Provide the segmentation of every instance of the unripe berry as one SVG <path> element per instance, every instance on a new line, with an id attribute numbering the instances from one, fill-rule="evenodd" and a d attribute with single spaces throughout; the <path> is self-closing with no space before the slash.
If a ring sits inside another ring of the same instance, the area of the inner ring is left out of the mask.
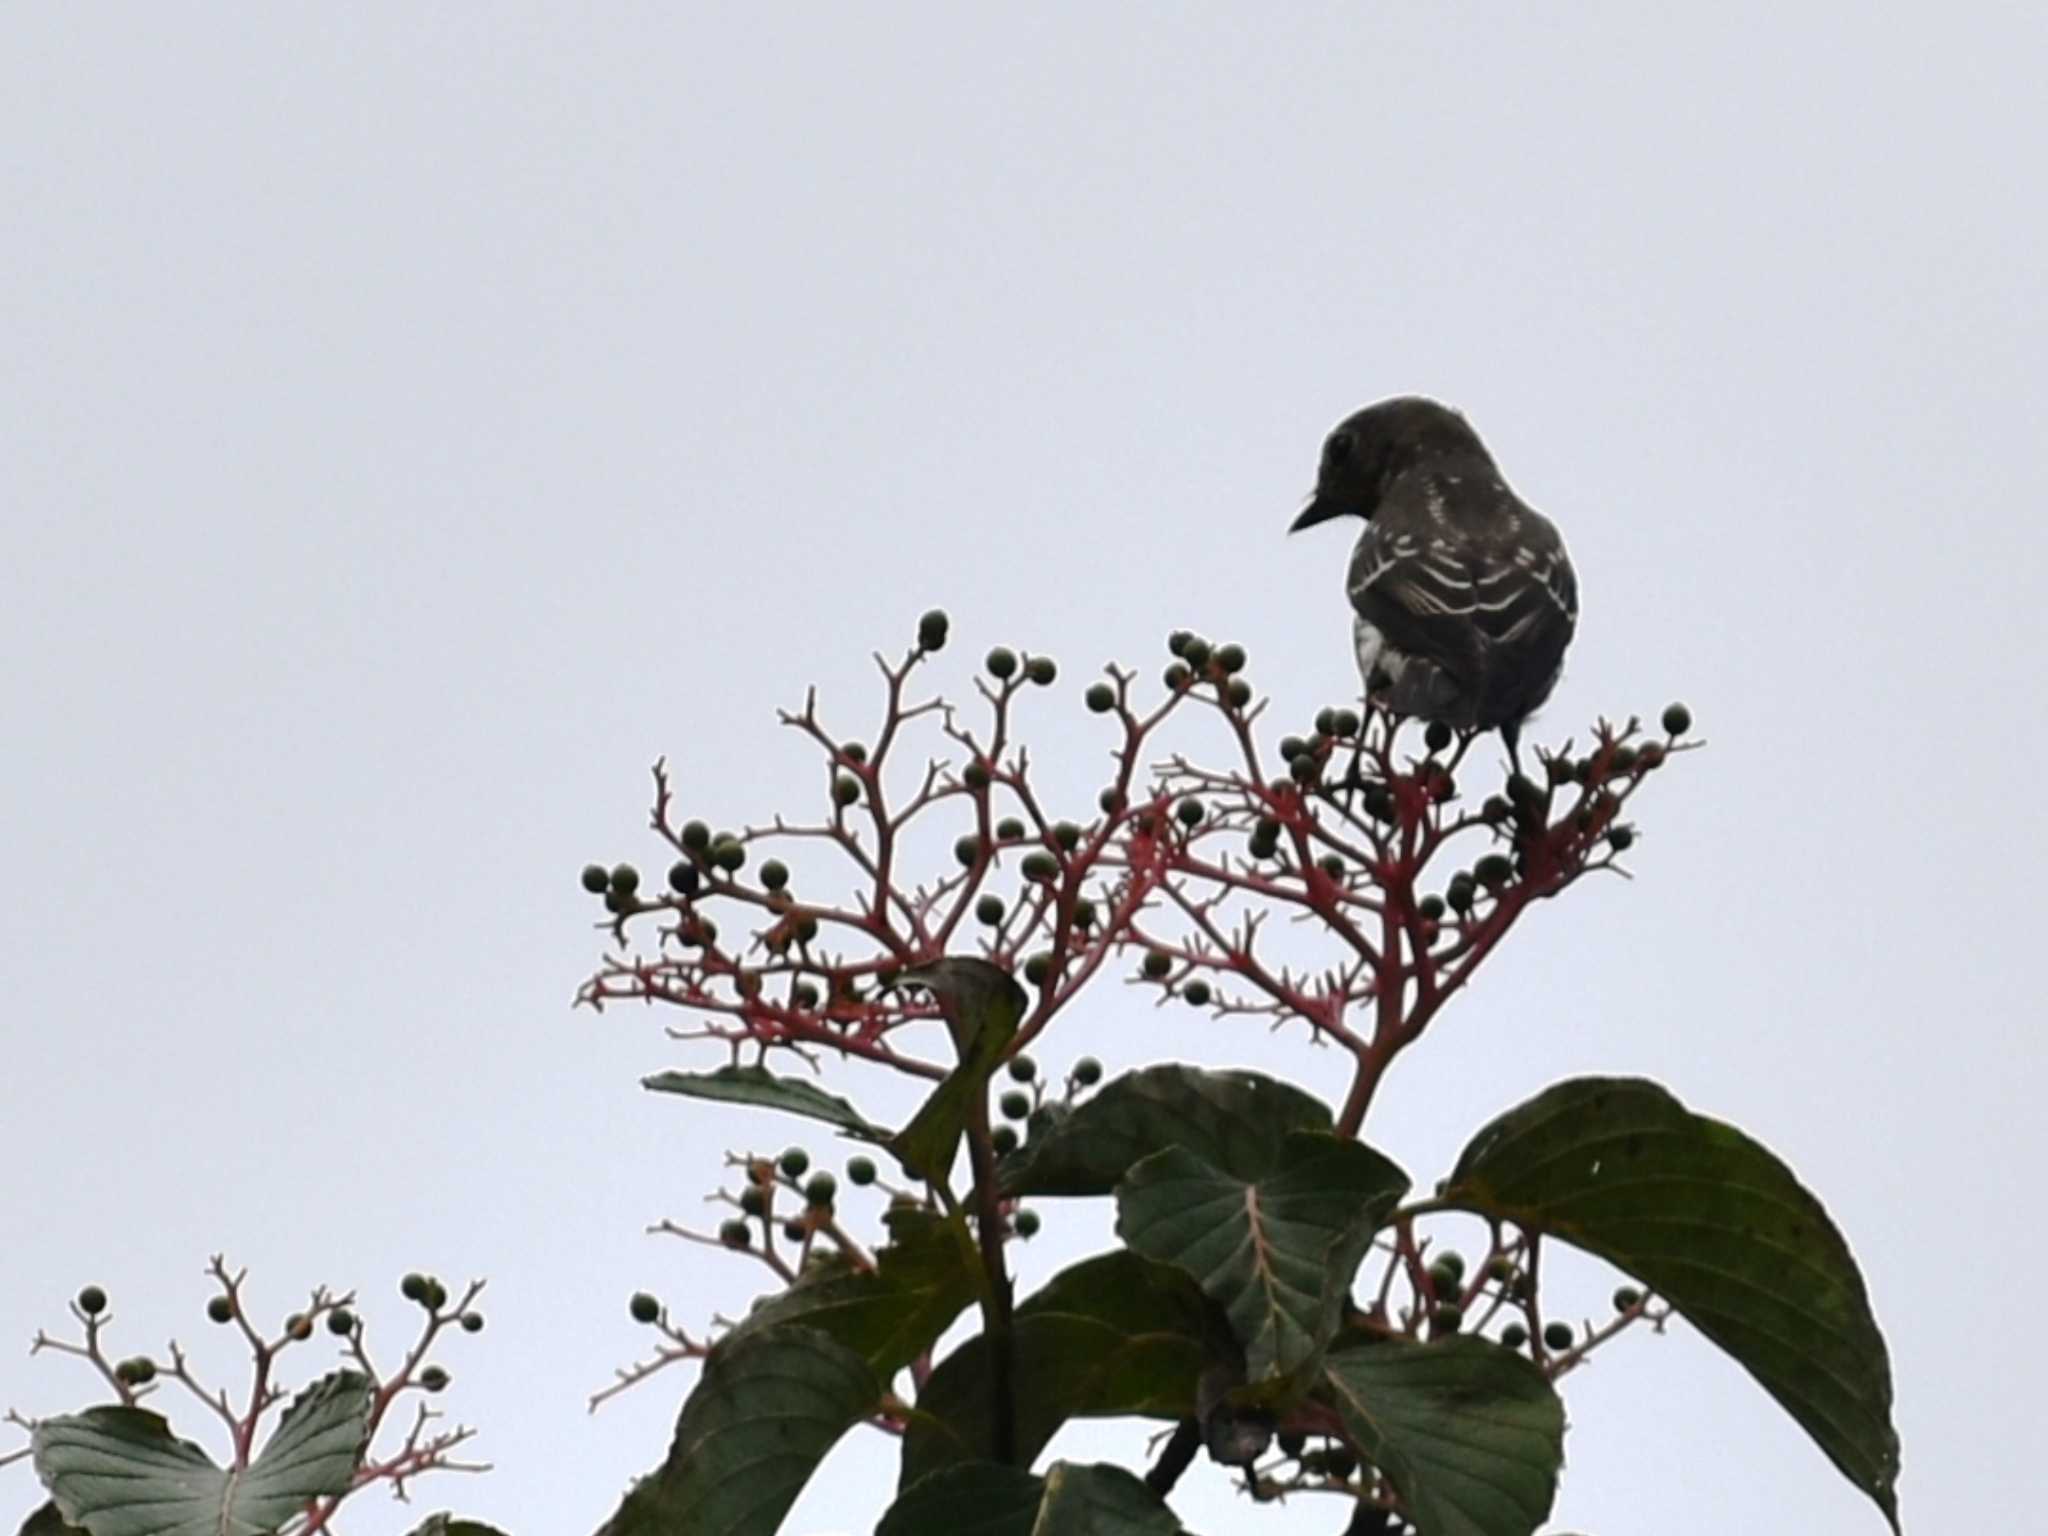
<path id="1" fill-rule="evenodd" d="M 1313 781 L 1318 776 L 1319 766 L 1313 754 L 1305 752 L 1295 758 L 1290 765 L 1290 775 L 1297 783 L 1305 785 Z"/>
<path id="2" fill-rule="evenodd" d="M 1691 729 L 1692 717 L 1688 708 L 1683 703 L 1672 703 L 1663 711 L 1661 723 L 1667 735 L 1675 737 L 1683 735 Z"/>
<path id="3" fill-rule="evenodd" d="M 423 1304 L 431 1311 L 438 1311 L 445 1305 L 448 1298 L 445 1288 L 438 1279 L 430 1276 L 427 1280 L 426 1294 Z"/>
<path id="4" fill-rule="evenodd" d="M 984 790 L 989 786 L 991 776 L 988 766 L 980 760 L 974 760 L 965 764 L 961 773 L 961 781 L 969 790 L 977 792 Z"/>
<path id="5" fill-rule="evenodd" d="M 1624 744 L 1614 748 L 1611 759 L 1611 770 L 1614 774 L 1623 775 L 1633 772 L 1636 762 L 1636 753 L 1634 747 Z"/>
<path id="6" fill-rule="evenodd" d="M 1090 711 L 1098 714 L 1110 711 L 1115 706 L 1116 694 L 1112 686 L 1106 682 L 1096 682 L 1087 689 L 1084 698 L 1086 706 Z"/>
<path id="7" fill-rule="evenodd" d="M 1000 897 L 992 894 L 985 894 L 976 902 L 975 915 L 978 921 L 987 926 L 995 926 L 1001 923 L 1004 915 L 1005 907 Z"/>
<path id="8" fill-rule="evenodd" d="M 622 863 L 615 866 L 610 872 L 608 878 L 608 886 L 612 890 L 626 896 L 631 896 L 637 891 L 640 881 L 639 871 L 630 864 Z"/>
<path id="9" fill-rule="evenodd" d="M 782 1230 L 785 1238 L 793 1244 L 801 1244 L 806 1242 L 810 1235 L 810 1229 L 802 1219 L 795 1218 L 784 1224 Z"/>
<path id="10" fill-rule="evenodd" d="M 1467 1268 L 1465 1259 L 1459 1251 L 1447 1249 L 1437 1254 L 1432 1261 L 1432 1267 L 1446 1271 L 1453 1277 L 1454 1283 L 1462 1280 Z"/>
<path id="11" fill-rule="evenodd" d="M 1632 846 L 1635 836 L 1634 828 L 1625 823 L 1612 826 L 1608 829 L 1607 836 L 1609 842 L 1616 852 L 1624 852 Z"/>
<path id="12" fill-rule="evenodd" d="M 842 775 L 836 779 L 833 786 L 832 797 L 836 804 L 842 807 L 851 807 L 861 798 L 862 787 L 858 779 L 850 775 Z"/>
<path id="13" fill-rule="evenodd" d="M 1638 750 L 1638 767 L 1643 772 L 1650 772 L 1662 766 L 1667 756 L 1666 748 L 1660 743 L 1655 741 L 1649 741 L 1642 744 Z"/>
<path id="14" fill-rule="evenodd" d="M 1025 856 L 1020 865 L 1020 871 L 1025 880 L 1048 881 L 1054 879 L 1059 871 L 1058 863 L 1051 854 L 1042 850 L 1035 850 Z"/>
<path id="15" fill-rule="evenodd" d="M 157 1371 L 154 1361 L 144 1355 L 122 1360 L 114 1368 L 117 1379 L 131 1387 L 146 1385 L 155 1378 Z"/>
<path id="16" fill-rule="evenodd" d="M 1543 1329 L 1543 1341 L 1546 1348 L 1554 1352 L 1563 1351 L 1572 1347 L 1575 1339 L 1574 1329 L 1566 1322 L 1551 1322 Z"/>
<path id="17" fill-rule="evenodd" d="M 768 1194 L 760 1185 L 749 1184 L 741 1193 L 739 1198 L 740 1208 L 744 1215 L 751 1217 L 759 1217 L 765 1214 L 768 1208 Z"/>
<path id="18" fill-rule="evenodd" d="M 1433 922 L 1441 919 L 1445 910 L 1445 904 L 1442 898 L 1436 895 L 1427 895 L 1417 903 L 1418 915 L 1424 920 Z"/>
<path id="19" fill-rule="evenodd" d="M 428 1282 L 425 1276 L 417 1272 L 410 1272 L 403 1277 L 400 1284 L 401 1295 L 406 1299 L 424 1305 L 428 1292 Z"/>
<path id="20" fill-rule="evenodd" d="M 1431 1337 L 1445 1336 L 1456 1333 L 1461 1325 L 1463 1317 L 1462 1308 L 1452 1303 L 1444 1303 L 1433 1309 L 1430 1316 Z"/>
<path id="21" fill-rule="evenodd" d="M 1145 976 L 1154 979 L 1164 978 L 1172 968 L 1172 958 L 1161 950 L 1149 950 L 1142 961 L 1142 969 Z"/>
<path id="22" fill-rule="evenodd" d="M 1015 1129 L 1008 1124 L 996 1126 L 991 1132 L 990 1138 L 993 1151 L 999 1156 L 1006 1156 L 1018 1148 L 1019 1140 Z"/>
<path id="23" fill-rule="evenodd" d="M 1453 733 L 1450 727 L 1442 721 L 1432 721 L 1427 724 L 1425 731 L 1425 745 L 1427 750 L 1432 753 L 1444 751 L 1452 744 Z"/>
<path id="24" fill-rule="evenodd" d="M 862 742 L 856 741 L 847 741 L 840 746 L 839 753 L 842 758 L 855 764 L 864 764 L 867 759 L 867 750 Z"/>
<path id="25" fill-rule="evenodd" d="M 954 853 L 957 861 L 964 867 L 971 867 L 979 857 L 981 852 L 981 842 L 978 836 L 970 833 L 957 839 L 954 845 Z"/>
<path id="26" fill-rule="evenodd" d="M 1076 1083 L 1084 1087 L 1091 1086 L 1100 1081 L 1103 1074 L 1103 1067 L 1098 1059 L 1091 1056 L 1078 1059 L 1071 1070 L 1071 1076 Z"/>
<path id="27" fill-rule="evenodd" d="M 1168 637 L 1167 646 L 1169 653 L 1177 657 L 1184 656 L 1187 646 L 1196 638 L 1191 631 L 1182 629 L 1173 631 Z"/>
<path id="28" fill-rule="evenodd" d="M 1573 780 L 1575 776 L 1575 765 L 1571 760 L 1560 757 L 1546 760 L 1543 765 L 1547 779 L 1554 786 L 1561 786 Z"/>
<path id="29" fill-rule="evenodd" d="M 1305 1449 L 1306 1437 L 1301 1431 L 1281 1431 L 1277 1438 L 1278 1449 L 1285 1457 L 1298 1458 Z"/>
<path id="30" fill-rule="evenodd" d="M 1162 677 L 1164 685 L 1169 691 L 1177 692 L 1185 688 L 1191 680 L 1190 668 L 1184 663 L 1176 661 L 1165 668 Z"/>
<path id="31" fill-rule="evenodd" d="M 226 1324 L 232 1321 L 235 1314 L 233 1301 L 226 1295 L 221 1294 L 210 1298 L 206 1308 L 207 1315 L 215 1324 Z"/>
<path id="32" fill-rule="evenodd" d="M 1078 897 L 1074 902 L 1072 912 L 1074 927 L 1083 930 L 1090 928 L 1096 920 L 1097 910 L 1092 898 Z"/>
<path id="33" fill-rule="evenodd" d="M 704 822 L 697 820 L 691 820 L 684 825 L 681 834 L 681 841 L 686 849 L 700 853 L 709 847 L 711 840 L 710 830 Z"/>
<path id="34" fill-rule="evenodd" d="M 1227 674 L 1233 674 L 1242 670 L 1247 660 L 1246 654 L 1242 646 L 1234 643 L 1227 643 L 1216 648 L 1213 653 L 1213 659 L 1221 670 Z"/>
<path id="35" fill-rule="evenodd" d="M 999 1098 L 999 1107 L 1004 1117 L 1014 1120 L 1024 1120 L 1030 1113 L 1033 1106 L 1029 1095 L 1020 1090 L 1012 1089 L 1004 1092 Z"/>
<path id="36" fill-rule="evenodd" d="M 823 1208 L 831 1206 L 836 1196 L 837 1178 L 828 1171 L 821 1170 L 811 1176 L 804 1187 L 804 1194 L 807 1205 L 814 1208 Z"/>
<path id="37" fill-rule="evenodd" d="M 1122 811 L 1126 803 L 1123 793 L 1114 786 L 1104 787 L 1098 796 L 1098 805 L 1105 814 L 1114 815 Z"/>
<path id="38" fill-rule="evenodd" d="M 751 1242 L 751 1231 L 747 1222 L 741 1218 L 731 1218 L 722 1223 L 719 1230 L 720 1241 L 730 1248 L 741 1250 L 748 1248 Z"/>
<path id="39" fill-rule="evenodd" d="M 1242 710 L 1251 703 L 1253 696 L 1251 685 L 1242 678 L 1232 678 L 1223 692 L 1231 709 Z"/>
<path id="40" fill-rule="evenodd" d="M 328 1313 L 326 1319 L 326 1327 L 331 1334 L 344 1338 L 353 1332 L 356 1324 L 355 1316 L 348 1309 L 338 1307 Z"/>
<path id="41" fill-rule="evenodd" d="M 1333 853 L 1323 855 L 1316 860 L 1319 870 L 1332 881 L 1342 881 L 1345 874 L 1345 867 L 1341 857 Z"/>
<path id="42" fill-rule="evenodd" d="M 745 863 L 747 855 L 745 847 L 736 839 L 724 838 L 714 843 L 711 853 L 712 861 L 729 874 L 737 872 Z"/>
<path id="43" fill-rule="evenodd" d="M 1510 1323 L 1503 1328 L 1499 1338 L 1502 1346 L 1511 1349 L 1519 1349 L 1527 1343 L 1528 1335 L 1526 1328 L 1518 1323 Z"/>
<path id="44" fill-rule="evenodd" d="M 460 1325 L 464 1331 L 473 1334 L 482 1331 L 485 1325 L 485 1318 L 481 1313 L 474 1311 L 469 1311 L 462 1314 L 460 1318 Z"/>
<path id="45" fill-rule="evenodd" d="M 693 896 L 700 887 L 701 879 L 700 870 L 687 859 L 676 861 L 669 870 L 667 878 L 671 889 L 683 896 Z"/>
<path id="46" fill-rule="evenodd" d="M 1027 1055 L 1018 1055 L 1010 1059 L 1005 1066 L 1008 1074 L 1015 1082 L 1028 1083 L 1036 1077 L 1035 1061 Z"/>
<path id="47" fill-rule="evenodd" d="M 1290 735 L 1282 738 L 1278 747 L 1279 755 L 1284 762 L 1291 762 L 1307 750 L 1307 744 L 1302 738 Z"/>
<path id="48" fill-rule="evenodd" d="M 1049 953 L 1041 952 L 1032 955 L 1026 960 L 1023 970 L 1024 978 L 1029 985 L 1036 986 L 1042 985 L 1050 973 L 1051 957 Z"/>
<path id="49" fill-rule="evenodd" d="M 937 651 L 943 648 L 947 640 L 949 628 L 949 617 L 942 609 L 931 609 L 920 618 L 918 646 L 927 651 Z"/>
<path id="50" fill-rule="evenodd" d="M 1040 1229 L 1040 1218 L 1035 1211 L 1028 1209 L 1020 1209 L 1013 1214 L 1012 1225 L 1017 1235 L 1023 1239 L 1031 1239 Z"/>
<path id="51" fill-rule="evenodd" d="M 96 1285 L 86 1285 L 78 1294 L 76 1300 L 79 1310 L 89 1317 L 98 1317 L 106 1308 L 108 1299 L 104 1290 Z"/>
<path id="52" fill-rule="evenodd" d="M 999 646 L 990 650 L 985 659 L 985 667 L 992 676 L 999 680 L 1006 680 L 1015 674 L 1018 666 L 1018 659 L 1015 653 L 1006 647 Z"/>
<path id="53" fill-rule="evenodd" d="M 1461 1288 L 1462 1276 L 1460 1272 L 1438 1261 L 1431 1265 L 1427 1273 L 1428 1282 L 1433 1294 L 1440 1298 L 1456 1295 Z"/>
<path id="54" fill-rule="evenodd" d="M 1472 877 L 1463 871 L 1453 876 L 1446 889 L 1445 898 L 1452 910 L 1461 914 L 1470 910 L 1474 903 L 1476 892 Z"/>
<path id="55" fill-rule="evenodd" d="M 658 1300 L 651 1294 L 643 1291 L 633 1294 L 629 1303 L 630 1314 L 634 1321 L 644 1325 L 656 1323 L 661 1310 Z"/>
<path id="56" fill-rule="evenodd" d="M 1014 841 L 1024 838 L 1026 830 L 1024 823 L 1016 817 L 1005 817 L 997 822 L 994 835 L 1001 841 Z"/>
<path id="57" fill-rule="evenodd" d="M 1190 798 L 1181 801 L 1176 809 L 1176 815 L 1183 825 L 1192 828 L 1200 824 L 1204 816 L 1204 808 L 1198 800 Z"/>
<path id="58" fill-rule="evenodd" d="M 796 1008 L 806 1011 L 814 1010 L 820 1002 L 820 995 L 816 987 L 808 983 L 798 983 L 792 990 L 792 1002 Z"/>
<path id="59" fill-rule="evenodd" d="M 1075 823 L 1065 820 L 1056 823 L 1052 829 L 1052 833 L 1055 843 L 1064 850 L 1070 852 L 1077 847 L 1082 835 L 1082 829 Z"/>
<path id="60" fill-rule="evenodd" d="M 1328 737 L 1335 735 L 1336 710 L 1327 706 L 1319 710 L 1314 720 L 1314 727 L 1319 736 Z"/>
<path id="61" fill-rule="evenodd" d="M 1197 978 L 1186 983 L 1182 989 L 1182 995 L 1188 1004 L 1197 1007 L 1207 1006 L 1211 999 L 1211 987 L 1205 980 Z"/>
<path id="62" fill-rule="evenodd" d="M 1509 858 L 1499 853 L 1489 853 L 1476 862 L 1474 873 L 1479 882 L 1491 888 L 1505 884 L 1512 877 L 1513 865 Z"/>
<path id="63" fill-rule="evenodd" d="M 1026 675 L 1033 684 L 1041 686 L 1049 686 L 1055 681 L 1057 674 L 1057 666 L 1052 658 L 1044 656 L 1033 656 L 1026 667 Z"/>
<path id="64" fill-rule="evenodd" d="M 1613 1306 L 1617 1312 L 1626 1312 L 1638 1306 L 1642 1300 L 1642 1293 L 1632 1286 L 1623 1286 L 1616 1289 L 1612 1297 Z"/>
<path id="65" fill-rule="evenodd" d="M 1354 737 L 1359 731 L 1361 724 L 1360 718 L 1355 711 L 1347 708 L 1337 710 L 1333 717 L 1333 734 L 1337 737 L 1347 739 Z"/>
<path id="66" fill-rule="evenodd" d="M 586 892 L 596 895 L 602 895 L 609 889 L 610 881 L 609 872 L 602 866 L 594 863 L 585 865 L 581 872 L 581 885 Z"/>
<path id="67" fill-rule="evenodd" d="M 624 892 L 614 889 L 608 889 L 604 897 L 604 905 L 609 912 L 619 916 L 629 915 L 638 909 L 638 904 L 634 897 Z"/>
<path id="68" fill-rule="evenodd" d="M 858 1187 L 865 1187 L 871 1185 L 877 1180 L 878 1172 L 875 1164 L 869 1157 L 857 1155 L 847 1160 L 846 1173 L 849 1182 Z"/>
<path id="69" fill-rule="evenodd" d="M 1510 1281 L 1516 1273 L 1514 1262 L 1505 1255 L 1497 1254 L 1488 1259 L 1485 1268 L 1485 1274 L 1488 1279 L 1497 1283 Z"/>
<path id="70" fill-rule="evenodd" d="M 430 1393 L 439 1393 L 449 1385 L 450 1379 L 448 1372 L 438 1365 L 429 1365 L 420 1372 L 419 1381 L 423 1389 Z"/>
<path id="71" fill-rule="evenodd" d="M 798 1146 L 790 1146 L 778 1157 L 778 1165 L 783 1174 L 790 1179 L 800 1178 L 811 1165 L 807 1150 Z"/>
<path id="72" fill-rule="evenodd" d="M 763 863 L 758 872 L 758 878 L 763 888 L 771 892 L 780 891 L 786 887 L 791 876 L 786 864 L 777 859 L 769 859 Z"/>
<path id="73" fill-rule="evenodd" d="M 1498 795 L 1488 796 L 1483 803 L 1481 813 L 1483 819 L 1490 824 L 1498 825 L 1508 820 L 1511 814 L 1511 807 L 1506 799 Z"/>

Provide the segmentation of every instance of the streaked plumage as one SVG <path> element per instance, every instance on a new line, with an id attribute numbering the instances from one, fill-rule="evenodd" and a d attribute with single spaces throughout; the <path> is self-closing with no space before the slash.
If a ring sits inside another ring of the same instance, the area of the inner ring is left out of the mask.
<path id="1" fill-rule="evenodd" d="M 1577 622 L 1576 577 L 1556 526 L 1514 496 L 1479 438 L 1461 416 L 1434 401 L 1404 396 L 1378 403 L 1347 418 L 1326 439 L 1315 495 L 1292 526 L 1295 531 L 1347 513 L 1367 520 L 1346 575 L 1359 666 L 1369 696 L 1396 713 L 1466 729 L 1498 729 L 1514 755 L 1521 725 L 1553 689 Z"/>

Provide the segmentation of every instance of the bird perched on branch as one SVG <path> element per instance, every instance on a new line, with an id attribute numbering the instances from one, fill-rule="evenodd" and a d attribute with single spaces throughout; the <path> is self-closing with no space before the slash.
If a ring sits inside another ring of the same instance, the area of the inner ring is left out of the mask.
<path id="1" fill-rule="evenodd" d="M 1346 575 L 1358 663 L 1368 697 L 1394 713 L 1469 730 L 1499 729 L 1517 768 L 1519 729 L 1555 686 L 1579 611 L 1575 575 L 1557 527 L 1512 493 L 1477 434 L 1460 414 L 1429 399 L 1401 396 L 1369 406 L 1337 425 L 1325 442 L 1313 497 L 1291 526 L 1290 533 L 1347 514 L 1366 520 Z"/>

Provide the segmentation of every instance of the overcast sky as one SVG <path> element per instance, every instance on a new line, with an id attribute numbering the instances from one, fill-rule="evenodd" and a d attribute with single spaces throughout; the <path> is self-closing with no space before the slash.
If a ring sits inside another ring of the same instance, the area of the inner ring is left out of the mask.
<path id="1" fill-rule="evenodd" d="M 1684 697 L 1713 748 L 1651 782 L 1634 869 L 1539 909 L 1389 1085 L 1369 1134 L 1425 1184 L 1493 1113 L 1570 1073 L 1646 1073 L 1770 1143 L 1819 1191 L 1852 1239 L 1894 1353 L 1909 1524 L 2004 1529 L 2038 1504 L 2034 1421 L 2044 1349 L 2012 1301 L 2048 1261 L 2031 1202 L 2044 1153 L 2037 975 L 2042 690 L 2045 11 L 2017 6 L 1191 6 L 533 7 L 11 6 L 0 24 L 0 988 L 3 992 L 0 1332 L 23 1344 L 89 1279 L 112 1291 L 124 1353 L 184 1338 L 211 1372 L 234 1362 L 203 1316 L 205 1257 L 224 1249 L 280 1318 L 315 1281 L 364 1289 L 373 1342 L 404 1326 L 403 1270 L 489 1276 L 489 1331 L 450 1348 L 447 1402 L 499 1470 L 350 1510 L 346 1536 L 384 1536 L 449 1506 L 530 1535 L 590 1530 L 663 1451 L 688 1377 L 677 1370 L 587 1418 L 583 1397 L 643 1346 L 625 1297 L 647 1285 L 693 1322 L 743 1306 L 757 1271 L 642 1233 L 658 1217 L 697 1218 L 723 1148 L 781 1145 L 788 1128 L 643 1094 L 640 1074 L 686 1060 L 650 1013 L 569 1011 L 601 949 L 579 864 L 656 853 L 644 830 L 650 762 L 669 754 L 687 807 L 727 824 L 810 802 L 816 764 L 772 716 L 813 682 L 848 730 L 873 720 L 872 648 L 902 646 L 928 604 L 954 612 L 948 688 L 997 640 L 1053 652 L 1065 672 L 1026 720 L 1055 794 L 1084 810 L 1103 761 L 1079 692 L 1110 657 L 1155 673 L 1176 624 L 1242 642 L 1285 723 L 1352 687 L 1339 531 L 1285 540 L 1327 428 L 1377 396 L 1427 391 L 1465 408 L 1520 491 L 1563 525 L 1581 575 L 1585 619 L 1539 741 Z M 1558 1530 L 1877 1532 L 1882 1520 L 1739 1370 L 1685 1329 L 1620 1343 L 1566 1385 L 1571 1427 Z M 1297 1037 L 1202 1022 L 1109 984 L 1039 1051 L 1048 1064 L 1189 1054 L 1343 1085 Z M 868 1435 L 842 1444 L 785 1529 L 864 1533 L 894 1459 Z M 1253 1514 L 1203 1465 L 1174 1501 L 1194 1529 L 1335 1535 L 1329 1500 Z M 0 1354 L 0 1405 L 49 1414 L 93 1397 L 75 1362 Z M 1026 1286 L 1105 1239 L 1100 1217 L 1049 1205 Z M 1052 1453 L 1137 1461 L 1149 1425 L 1070 1430 Z M 0 1471 L 0 1523 L 40 1498 L 22 1464 Z"/>

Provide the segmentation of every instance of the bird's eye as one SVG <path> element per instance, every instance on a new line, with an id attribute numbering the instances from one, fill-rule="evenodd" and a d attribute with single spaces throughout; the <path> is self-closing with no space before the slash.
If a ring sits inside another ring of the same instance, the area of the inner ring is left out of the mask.
<path id="1" fill-rule="evenodd" d="M 1332 435 L 1327 441 L 1325 449 L 1325 460 L 1333 464 L 1345 462 L 1351 455 L 1353 448 L 1353 439 L 1348 432 L 1339 432 Z"/>

